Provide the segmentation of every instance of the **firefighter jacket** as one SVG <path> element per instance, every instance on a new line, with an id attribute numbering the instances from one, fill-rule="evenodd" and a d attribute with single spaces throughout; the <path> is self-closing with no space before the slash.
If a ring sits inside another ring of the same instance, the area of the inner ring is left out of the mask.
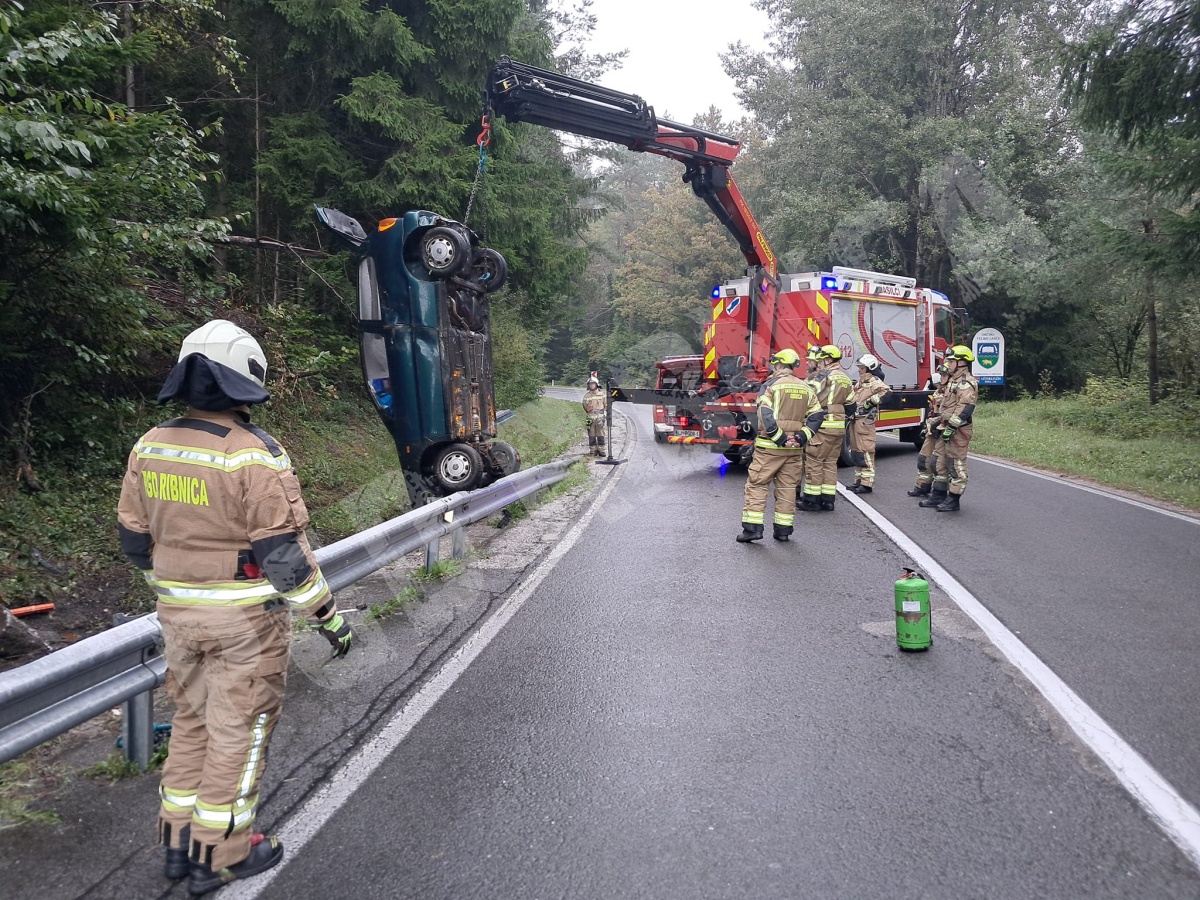
<path id="1" fill-rule="evenodd" d="M 803 431 L 809 439 L 820 429 L 824 414 L 811 385 L 792 374 L 782 374 L 767 381 L 757 399 L 758 425 L 755 446 L 770 449 L 788 449 L 802 454 L 803 447 L 783 448 L 788 435 Z"/>
<path id="2" fill-rule="evenodd" d="M 122 549 L 156 591 L 160 605 L 234 607 L 259 605 L 283 597 L 295 610 L 320 621 L 333 609 L 331 594 L 304 532 L 309 518 L 289 455 L 268 433 L 254 425 L 242 410 L 211 412 L 190 408 L 186 416 L 165 422 L 146 433 L 131 451 L 118 505 L 118 527 Z"/>
<path id="3" fill-rule="evenodd" d="M 868 372 L 855 386 L 852 400 L 857 406 L 856 417 L 860 422 L 873 423 L 878 419 L 879 406 L 884 396 L 889 393 L 889 385 Z"/>
<path id="4" fill-rule="evenodd" d="M 585 411 L 590 421 L 594 421 L 599 417 L 604 417 L 606 406 L 606 395 L 604 391 L 598 388 L 596 389 L 587 391 L 584 395 L 582 403 Z"/>
<path id="5" fill-rule="evenodd" d="M 828 433 L 837 432 L 844 432 L 846 424 L 846 406 L 853 402 L 854 386 L 849 377 L 838 367 L 815 374 L 808 382 L 815 390 L 817 399 L 825 414 L 820 430 Z"/>
<path id="6" fill-rule="evenodd" d="M 943 425 L 956 429 L 971 422 L 978 396 L 978 382 L 970 373 L 969 368 L 963 367 L 947 381 L 945 395 L 939 407 L 939 414 Z"/>

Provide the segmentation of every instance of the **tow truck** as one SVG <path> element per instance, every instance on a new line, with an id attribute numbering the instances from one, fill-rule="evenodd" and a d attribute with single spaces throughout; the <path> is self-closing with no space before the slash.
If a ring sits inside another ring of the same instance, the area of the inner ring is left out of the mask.
<path id="1" fill-rule="evenodd" d="M 843 351 L 843 366 L 850 368 L 862 353 L 871 352 L 881 360 L 891 390 L 876 424 L 880 430 L 899 429 L 899 437 L 920 446 L 919 434 L 937 362 L 966 321 L 942 293 L 917 286 L 914 279 L 845 267 L 781 276 L 773 251 L 729 171 L 742 146 L 738 139 L 662 118 L 641 98 L 503 57 L 493 66 L 485 92 L 485 124 L 495 115 L 608 142 L 672 159 L 684 165 L 683 178 L 734 238 L 747 263 L 743 277 L 717 286 L 712 293 L 711 319 L 703 330 L 702 379 L 696 389 L 640 389 L 609 386 L 609 399 L 672 408 L 674 416 L 698 427 L 663 430 L 668 443 L 704 443 L 734 462 L 747 463 L 754 447 L 757 392 L 770 373 L 769 359 L 776 350 L 791 346 L 803 355 L 810 346 L 834 343 Z"/>

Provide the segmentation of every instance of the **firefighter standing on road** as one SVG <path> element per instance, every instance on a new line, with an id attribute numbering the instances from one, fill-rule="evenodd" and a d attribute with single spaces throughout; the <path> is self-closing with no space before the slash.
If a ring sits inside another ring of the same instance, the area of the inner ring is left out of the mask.
<path id="1" fill-rule="evenodd" d="M 803 464 L 804 447 L 821 426 L 824 414 L 811 387 L 793 373 L 801 359 L 793 349 L 782 349 L 770 358 L 772 376 L 764 385 L 757 399 L 758 421 L 753 457 L 748 470 L 741 531 L 735 540 L 745 543 L 763 538 L 768 489 L 774 481 L 774 503 L 773 539 L 786 542 L 793 532 L 796 497 Z"/>
<path id="2" fill-rule="evenodd" d="M 807 357 L 809 365 L 808 382 L 813 388 L 825 416 L 819 432 L 805 448 L 805 460 L 803 494 L 799 507 L 803 511 L 834 510 L 837 484 L 837 464 L 844 442 L 847 416 L 853 407 L 854 384 L 840 368 L 841 350 L 832 344 L 810 348 Z"/>
<path id="3" fill-rule="evenodd" d="M 159 842 L 166 846 L 165 876 L 174 880 L 187 876 L 191 895 L 206 894 L 228 882 L 261 873 L 278 863 L 284 851 L 278 839 L 253 832 L 259 783 L 284 696 L 291 637 L 291 609 L 310 617 L 339 657 L 349 649 L 353 634 L 338 611 L 305 535 L 308 515 L 289 456 L 272 437 L 249 421 L 249 406 L 266 401 L 266 356 L 252 335 L 227 320 L 213 320 L 189 335 L 157 399 L 186 401 L 188 413 L 147 431 L 131 452 L 118 506 L 118 528 L 122 549 L 157 593 L 157 611 L 165 642 L 167 688 L 176 709 L 160 786 Z"/>
<path id="4" fill-rule="evenodd" d="M 929 407 L 923 428 L 924 440 L 918 452 L 917 465 L 917 474 L 915 486 L 907 491 L 909 497 L 922 497 L 930 494 L 935 473 L 936 461 L 942 446 L 941 425 L 939 414 L 947 385 L 948 367 L 944 361 L 936 369 L 939 379 L 935 388 L 928 398 Z"/>
<path id="5" fill-rule="evenodd" d="M 880 405 L 889 392 L 888 386 L 881 378 L 881 365 L 875 356 L 868 353 L 859 358 L 857 362 L 859 378 L 854 391 L 855 414 L 850 433 L 850 445 L 855 467 L 855 483 L 849 489 L 856 494 L 867 494 L 872 493 L 876 472 L 874 463 L 877 439 L 876 424 Z"/>
<path id="6" fill-rule="evenodd" d="M 937 468 L 930 496 L 919 503 L 922 508 L 934 508 L 938 511 L 957 511 L 960 507 L 960 498 L 966 487 L 968 479 L 967 450 L 972 434 L 972 419 L 978 396 L 978 383 L 970 373 L 970 365 L 974 358 L 972 351 L 964 345 L 956 345 L 946 353 L 945 362 L 949 370 L 945 395 L 939 411 L 942 445 L 938 455 Z"/>
<path id="7" fill-rule="evenodd" d="M 582 401 L 583 406 L 587 419 L 587 426 L 589 446 L 597 457 L 604 455 L 605 441 L 605 423 L 606 397 L 604 392 L 600 388 L 598 377 L 593 373 L 587 383 L 587 389 Z"/>

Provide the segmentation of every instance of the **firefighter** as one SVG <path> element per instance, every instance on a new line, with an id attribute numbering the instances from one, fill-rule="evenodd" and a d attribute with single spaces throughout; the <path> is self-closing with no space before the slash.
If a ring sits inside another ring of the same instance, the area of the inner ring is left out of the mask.
<path id="1" fill-rule="evenodd" d="M 606 399 L 605 393 L 600 389 L 600 384 L 597 376 L 593 373 L 587 382 L 587 388 L 582 403 L 587 419 L 587 428 L 589 446 L 597 457 L 604 455 L 605 441 L 605 421 Z"/>
<path id="2" fill-rule="evenodd" d="M 835 345 L 812 346 L 807 354 L 808 366 L 808 383 L 814 390 L 825 414 L 820 431 L 806 447 L 803 490 L 799 506 L 802 511 L 834 510 L 837 484 L 837 464 L 845 439 L 846 420 L 853 407 L 854 385 L 840 367 L 841 351 Z"/>
<path id="3" fill-rule="evenodd" d="M 337 609 L 305 534 L 309 518 L 289 456 L 276 440 L 250 421 L 249 407 L 265 401 L 266 358 L 256 339 L 232 322 L 217 319 L 190 333 L 157 399 L 184 401 L 188 412 L 147 431 L 130 453 L 117 510 L 121 548 L 157 593 L 157 612 L 165 643 L 166 685 L 176 710 L 160 785 L 159 842 L 166 847 L 165 875 L 173 880 L 187 877 L 191 895 L 206 894 L 231 881 L 261 873 L 279 862 L 285 850 L 277 838 L 253 832 L 260 779 L 284 696 L 293 609 L 311 619 L 339 657 L 349 649 L 354 634 Z"/>
<path id="4" fill-rule="evenodd" d="M 803 466 L 804 447 L 820 429 L 824 414 L 812 388 L 793 373 L 801 359 L 793 349 L 782 349 L 771 357 L 772 375 L 764 384 L 757 398 L 758 422 L 753 457 L 748 470 L 741 531 L 735 540 L 745 543 L 763 538 L 768 487 L 774 482 L 774 506 L 773 537 L 779 541 L 788 541 L 793 531 L 796 497 Z"/>
<path id="5" fill-rule="evenodd" d="M 855 467 L 854 471 L 855 483 L 848 489 L 857 494 L 872 494 L 876 472 L 874 463 L 877 438 L 876 425 L 880 405 L 889 393 L 888 385 L 881 379 L 882 369 L 879 360 L 869 352 L 858 359 L 857 364 L 859 378 L 854 391 L 855 411 L 850 433 L 850 445 Z"/>
<path id="6" fill-rule="evenodd" d="M 947 352 L 944 360 L 948 370 L 946 389 L 939 411 L 941 446 L 938 451 L 937 466 L 930 495 L 918 504 L 925 508 L 934 508 L 938 511 L 957 511 L 960 507 L 960 498 L 966 487 L 968 479 L 967 450 L 972 434 L 972 419 L 978 396 L 978 383 L 970 373 L 970 365 L 974 359 L 972 351 L 964 345 L 956 345 Z"/>
<path id="7" fill-rule="evenodd" d="M 922 428 L 924 439 L 919 451 L 917 461 L 917 473 L 915 486 L 907 491 L 909 497 L 923 497 L 930 494 L 936 468 L 936 462 L 941 444 L 941 432 L 942 428 L 939 416 L 940 407 L 945 394 L 949 369 L 944 361 L 936 369 L 938 380 L 934 390 L 927 399 L 928 409 L 925 422 Z"/>

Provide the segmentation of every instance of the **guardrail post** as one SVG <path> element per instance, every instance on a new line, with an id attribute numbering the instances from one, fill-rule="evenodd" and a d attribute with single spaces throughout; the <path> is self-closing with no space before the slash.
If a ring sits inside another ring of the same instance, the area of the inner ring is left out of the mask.
<path id="1" fill-rule="evenodd" d="M 458 527 L 452 533 L 452 555 L 454 559 L 464 559 L 467 555 L 468 551 L 466 530 L 465 527 Z"/>
<path id="2" fill-rule="evenodd" d="M 153 691 L 147 691 L 136 695 L 123 703 L 123 716 L 122 727 L 124 752 L 126 759 L 134 763 L 142 770 L 148 769 L 153 751 L 154 737 L 153 706 Z"/>
<path id="3" fill-rule="evenodd" d="M 426 571 L 431 571 L 440 558 L 440 536 L 427 543 L 425 547 L 425 567 Z"/>

